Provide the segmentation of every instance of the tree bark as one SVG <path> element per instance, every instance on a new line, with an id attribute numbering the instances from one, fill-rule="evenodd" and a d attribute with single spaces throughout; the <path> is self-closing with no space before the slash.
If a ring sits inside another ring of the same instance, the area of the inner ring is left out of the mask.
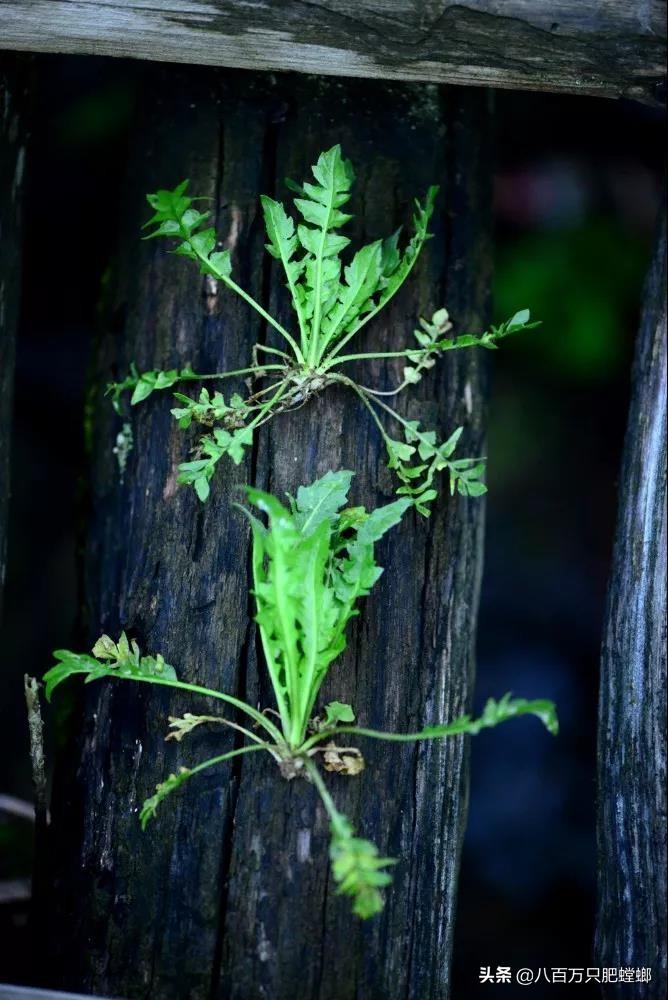
<path id="1" fill-rule="evenodd" d="M 6 569 L 8 508 L 10 493 L 10 456 L 14 374 L 15 340 L 21 289 L 21 212 L 26 144 L 26 123 L 25 108 L 30 57 L 0 53 L 0 621 L 2 620 L 3 594 Z"/>
<path id="2" fill-rule="evenodd" d="M 447 997 L 457 874 L 467 803 L 466 743 L 462 739 L 421 747 L 364 746 L 368 769 L 356 780 L 331 776 L 331 792 L 362 834 L 399 859 L 383 915 L 365 925 L 351 915 L 348 901 L 335 896 L 327 865 L 327 820 L 310 784 L 282 779 L 274 765 L 245 758 L 183 787 L 144 835 L 136 811 L 155 783 L 181 764 L 215 753 L 216 736 L 198 736 L 182 746 L 163 743 L 167 714 L 196 709 L 192 701 L 108 683 L 88 690 L 78 781 L 59 801 L 56 820 L 69 839 L 60 846 L 58 944 L 66 985 L 128 997 L 287 998 Z M 220 235 L 233 250 L 235 279 L 284 318 L 289 314 L 282 277 L 264 254 L 258 193 L 285 193 L 283 177 L 304 178 L 319 152 L 338 141 L 357 169 L 355 238 L 375 238 L 410 220 L 412 198 L 437 181 L 442 187 L 431 240 L 407 287 L 370 330 L 366 341 L 397 349 L 409 336 L 417 318 L 446 302 L 460 330 L 483 323 L 489 289 L 489 168 L 487 95 L 427 87 L 219 74 L 172 70 L 147 73 L 143 107 L 132 150 L 110 328 L 98 352 L 100 385 L 135 358 L 141 368 L 191 364 L 202 372 L 244 367 L 253 342 L 267 334 L 244 303 L 201 279 L 192 267 L 139 240 L 143 193 L 190 176 L 192 190 L 213 197 Z M 121 484 L 109 451 L 119 425 L 102 401 L 98 410 L 87 587 L 90 634 L 127 628 L 147 651 L 161 651 L 185 679 L 225 689 L 265 706 L 273 704 L 258 656 L 249 587 L 249 533 L 244 519 L 231 507 L 240 483 L 251 482 L 281 494 L 331 469 L 353 469 L 353 502 L 374 506 L 391 500 L 393 491 L 377 431 L 354 395 L 331 389 L 300 411 L 279 417 L 261 433 L 251 457 L 238 468 L 225 464 L 205 505 L 175 483 L 175 466 L 188 449 L 169 415 L 170 398 L 154 398 L 132 412 L 135 445 Z M 349 633 L 349 645 L 323 694 L 350 701 L 365 724 L 399 731 L 453 717 L 470 708 L 484 505 L 478 500 L 446 499 L 446 486 L 429 522 L 411 514 L 378 549 L 385 572 Z M 484 422 L 482 361 L 474 351 L 450 356 L 399 405 L 445 434 L 463 422 L 466 453 L 480 454 Z M 362 379 L 391 384 L 398 373 L 390 364 L 376 364 Z"/>
<path id="3" fill-rule="evenodd" d="M 619 511 L 603 641 L 599 717 L 598 828 L 599 890 L 595 961 L 602 967 L 652 968 L 652 984 L 609 986 L 605 993 L 627 997 L 665 997 L 668 985 L 666 974 L 666 499 L 666 229 L 665 216 L 647 283 L 633 374 L 633 389 L 621 471 Z"/>

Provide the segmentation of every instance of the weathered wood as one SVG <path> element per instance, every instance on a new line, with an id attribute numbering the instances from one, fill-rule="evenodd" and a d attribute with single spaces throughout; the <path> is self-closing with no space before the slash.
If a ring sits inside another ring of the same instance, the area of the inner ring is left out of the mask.
<path id="1" fill-rule="evenodd" d="M 652 967 L 652 983 L 609 987 L 605 995 L 644 998 L 665 997 L 668 986 L 666 968 L 666 496 L 666 228 L 664 220 L 647 284 L 634 366 L 632 395 L 620 480 L 620 504 L 604 632 L 599 713 L 598 832 L 599 878 L 596 965 L 612 967 Z"/>
<path id="2" fill-rule="evenodd" d="M 0 621 L 2 616 L 3 592 L 6 568 L 8 503 L 10 494 L 10 452 L 13 397 L 15 341 L 21 287 L 21 212 L 26 144 L 26 119 L 25 115 L 26 89 L 29 70 L 27 57 L 0 53 Z"/>
<path id="3" fill-rule="evenodd" d="M 91 996 L 85 996 L 81 994 L 75 994 L 41 990 L 4 984 L 0 984 L 0 1000 L 96 1000 Z"/>
<path id="4" fill-rule="evenodd" d="M 386 852 L 400 859 L 383 915 L 363 928 L 351 917 L 347 902 L 335 898 L 326 863 L 329 824 L 312 791 L 304 782 L 276 782 L 274 768 L 256 760 L 244 763 L 236 812 L 225 917 L 220 998 L 272 997 L 277 1000 L 447 996 L 459 853 L 466 811 L 467 781 L 461 742 L 398 750 L 366 743 L 367 769 L 359 780 L 333 779 L 333 791 L 347 815 Z M 484 225 L 489 191 L 484 144 L 485 123 L 484 95 L 448 94 L 442 108 L 438 91 L 403 87 L 325 86 L 319 92 L 306 82 L 296 96 L 297 114 L 288 116 L 278 138 L 276 176 L 301 176 L 319 149 L 337 138 L 360 169 L 358 183 L 365 215 L 356 227 L 359 238 L 373 238 L 405 218 L 412 193 L 438 178 L 444 187 L 433 241 L 410 289 L 369 335 L 397 350 L 418 311 L 446 301 L 460 324 L 477 323 L 489 288 Z M 350 648 L 333 674 L 327 694 L 352 703 L 369 725 L 405 731 L 429 719 L 454 717 L 467 703 L 472 676 L 472 643 L 477 599 L 482 517 L 480 505 L 444 501 L 429 522 L 412 518 L 381 546 L 380 562 L 386 570 L 351 636 Z M 339 466 L 356 470 L 355 496 L 370 506 L 390 499 L 392 486 L 383 464 L 377 432 L 355 400 L 345 393 L 328 395 L 284 426 L 276 422 L 259 444 L 257 480 L 280 492 Z M 479 358 L 460 358 L 404 402 L 410 415 L 444 427 L 469 424 L 468 448 L 479 444 L 482 424 Z M 272 281 L 272 302 L 285 302 L 281 281 Z M 256 697 L 265 705 L 270 694 L 261 684 Z M 378 366 L 366 378 L 386 381 Z"/>
<path id="5" fill-rule="evenodd" d="M 541 0 L 365 0 L 322 0 L 310 4 L 299 0 L 171 0 L 157 5 L 153 0 L 0 0 L 0 47 L 50 52 L 86 53 L 255 69 L 292 70 L 311 73 L 543 90 L 665 101 L 666 4 L 660 0 Z"/>
<path id="6" fill-rule="evenodd" d="M 208 754 L 221 737 L 201 735 L 182 747 L 164 743 L 165 717 L 194 703 L 109 684 L 89 689 L 77 788 L 54 804 L 55 824 L 61 835 L 57 914 L 52 925 L 63 986 L 129 997 L 260 998 L 447 997 L 458 863 L 466 809 L 467 769 L 464 741 L 417 747 L 367 746 L 368 768 L 358 780 L 331 777 L 332 792 L 363 833 L 400 860 L 383 916 L 362 926 L 329 881 L 326 819 L 310 784 L 282 779 L 273 765 L 245 760 L 184 787 L 144 836 L 139 831 L 136 806 L 166 772 Z M 101 347 L 99 382 L 135 358 L 144 367 L 191 363 L 200 371 L 243 366 L 254 338 L 265 335 L 243 303 L 200 280 L 192 267 L 139 240 L 143 192 L 190 175 L 193 189 L 213 196 L 240 283 L 287 316 L 284 281 L 263 256 L 257 193 L 281 190 L 284 174 L 302 179 L 319 150 L 339 140 L 358 168 L 356 237 L 379 237 L 410 217 L 412 197 L 436 180 L 443 185 L 431 241 L 412 281 L 368 336 L 390 348 L 403 343 L 418 316 L 446 300 L 457 322 L 468 328 L 482 322 L 489 287 L 487 106 L 485 94 L 401 85 L 364 84 L 161 70 L 148 74 L 133 150 L 112 312 L 117 320 Z M 254 627 L 249 622 L 248 526 L 229 504 L 245 480 L 280 492 L 333 468 L 355 469 L 354 501 L 375 505 L 393 496 L 377 432 L 353 395 L 330 390 L 305 409 L 279 418 L 261 436 L 251 459 L 237 470 L 227 463 L 205 507 L 174 481 L 175 464 L 184 457 L 184 439 L 169 416 L 170 399 L 153 399 L 133 413 L 135 447 L 121 485 L 109 451 L 118 426 L 100 401 L 87 591 L 91 631 L 129 629 L 147 649 L 162 651 L 183 676 L 272 704 L 266 683 L 258 678 Z M 379 550 L 385 573 L 350 632 L 350 644 L 325 693 L 350 700 L 365 723 L 401 730 L 456 715 L 469 707 L 482 535 L 483 504 L 458 498 L 440 500 L 430 521 L 410 517 Z M 406 411 L 445 431 L 464 422 L 467 450 L 479 453 L 483 430 L 481 357 L 463 352 L 440 367 L 404 401 Z M 363 377 L 386 381 L 398 371 L 379 366 Z"/>

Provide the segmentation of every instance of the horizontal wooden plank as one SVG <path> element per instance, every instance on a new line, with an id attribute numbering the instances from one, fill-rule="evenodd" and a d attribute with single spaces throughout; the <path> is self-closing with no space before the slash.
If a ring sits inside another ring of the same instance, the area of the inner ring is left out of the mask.
<path id="1" fill-rule="evenodd" d="M 434 0 L 286 0 L 101 0 L 0 0 L 0 46 L 7 49 L 94 54 L 266 70 L 289 70 L 330 75 L 384 78 L 631 97 L 650 103 L 664 103 L 666 0 L 466 0 L 462 3 Z"/>

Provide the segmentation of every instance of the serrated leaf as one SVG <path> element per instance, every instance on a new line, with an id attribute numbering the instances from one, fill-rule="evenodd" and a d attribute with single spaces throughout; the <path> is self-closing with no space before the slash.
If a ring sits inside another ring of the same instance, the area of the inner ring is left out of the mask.
<path id="1" fill-rule="evenodd" d="M 405 513 L 412 504 L 410 500 L 400 499 L 372 511 L 367 518 L 360 526 L 357 533 L 357 540 L 364 545 L 375 543 L 392 527 L 398 524 Z"/>
<path id="2" fill-rule="evenodd" d="M 356 612 L 356 602 L 369 591 L 382 571 L 374 562 L 374 541 L 398 521 L 409 503 L 401 500 L 368 514 L 364 510 L 340 511 L 346 502 L 352 473 L 342 469 L 339 473 L 330 472 L 309 486 L 301 486 L 289 510 L 274 496 L 250 487 L 246 491 L 249 501 L 269 516 L 268 528 L 261 530 L 253 523 L 253 574 L 258 623 L 267 663 L 279 706 L 290 715 L 295 744 L 303 737 L 319 690 L 331 663 L 345 648 L 345 625 Z"/>
<path id="3" fill-rule="evenodd" d="M 322 477 L 309 486 L 300 486 L 297 493 L 296 503 L 298 512 L 295 517 L 295 522 L 299 530 L 304 534 L 308 534 L 314 531 L 322 521 L 332 519 L 347 501 L 347 496 L 354 473 L 347 470 L 340 470 L 336 472 L 329 471 Z"/>
<path id="4" fill-rule="evenodd" d="M 388 463 L 388 468 L 395 468 L 405 462 L 410 461 L 416 450 L 413 446 L 401 441 L 387 438 L 385 442 L 390 460 Z"/>
<path id="5" fill-rule="evenodd" d="M 377 241 L 362 248 L 357 252 L 348 266 L 344 268 L 344 284 L 339 287 L 336 303 L 322 321 L 322 328 L 326 343 L 330 342 L 366 309 L 370 308 L 370 300 L 377 290 L 382 274 L 382 241 Z"/>
<path id="6" fill-rule="evenodd" d="M 481 715 L 474 720 L 468 715 L 463 716 L 451 723 L 425 727 L 416 738 L 441 738 L 459 733 L 478 734 L 482 729 L 493 727 L 518 716 L 529 714 L 536 716 L 552 735 L 558 735 L 559 727 L 555 703 L 544 699 L 531 701 L 524 699 L 513 699 L 510 694 L 506 694 L 498 701 L 492 698 L 488 700 Z"/>
<path id="7" fill-rule="evenodd" d="M 384 869 L 396 863 L 395 859 L 380 856 L 377 847 L 371 842 L 354 836 L 354 830 L 344 817 L 339 816 L 338 820 L 331 824 L 332 837 L 330 847 L 333 877 L 338 886 L 337 892 L 351 897 L 353 901 L 353 912 L 365 920 L 379 913 L 383 908 L 383 899 L 379 890 L 392 882 L 391 877 Z"/>
<path id="8" fill-rule="evenodd" d="M 82 674 L 89 681 L 111 676 L 135 676 L 153 678 L 174 679 L 176 675 L 174 670 L 160 655 L 156 657 L 146 656 L 142 657 L 135 642 L 131 645 L 123 631 L 119 639 L 116 643 L 107 635 L 100 636 L 93 648 L 93 654 L 78 654 L 68 650 L 58 650 L 53 653 L 57 663 L 44 674 L 46 698 L 50 700 L 54 689 L 71 676 L 77 674 Z"/>
<path id="9" fill-rule="evenodd" d="M 449 459 L 454 452 L 464 429 L 461 425 L 460 425 L 438 449 L 439 456 L 444 459 Z"/>
<path id="10" fill-rule="evenodd" d="M 190 777 L 191 773 L 189 769 L 182 767 L 179 772 L 170 774 L 168 778 L 156 785 L 156 792 L 151 796 L 145 800 L 140 811 L 140 821 L 142 830 L 145 830 L 150 820 L 156 817 L 157 809 L 163 800 L 170 794 L 178 788 Z"/>

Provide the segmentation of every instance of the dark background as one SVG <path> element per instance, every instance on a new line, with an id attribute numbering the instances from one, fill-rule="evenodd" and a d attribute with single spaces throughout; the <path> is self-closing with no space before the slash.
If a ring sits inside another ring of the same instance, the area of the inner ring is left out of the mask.
<path id="1" fill-rule="evenodd" d="M 545 324 L 539 331 L 508 342 L 491 360 L 486 562 L 480 614 L 477 703 L 508 690 L 526 697 L 551 697 L 557 702 L 563 730 L 556 741 L 529 719 L 473 740 L 470 818 L 462 868 L 454 970 L 454 999 L 482 996 L 491 987 L 477 985 L 480 966 L 550 967 L 590 965 L 595 897 L 595 737 L 599 643 L 616 503 L 616 482 L 628 400 L 630 360 L 660 189 L 662 116 L 637 105 L 592 99 L 497 92 L 495 319 L 503 319 L 525 305 Z M 23 672 L 42 676 L 54 647 L 77 646 L 79 536 L 85 501 L 85 378 L 105 271 L 112 249 L 138 71 L 131 62 L 51 56 L 36 59 L 36 110 L 28 162 L 22 311 L 18 345 L 6 610 L 0 641 L 3 674 L 0 710 L 0 792 L 30 802 L 30 777 L 22 689 Z M 28 885 L 31 860 L 31 824 L 0 810 L 0 884 L 10 896 Z M 30 980 L 30 960 L 25 953 L 25 901 L 0 903 L 0 980 Z M 51 758 L 63 724 L 49 719 Z M 532 997 L 548 991 L 535 985 Z"/>

